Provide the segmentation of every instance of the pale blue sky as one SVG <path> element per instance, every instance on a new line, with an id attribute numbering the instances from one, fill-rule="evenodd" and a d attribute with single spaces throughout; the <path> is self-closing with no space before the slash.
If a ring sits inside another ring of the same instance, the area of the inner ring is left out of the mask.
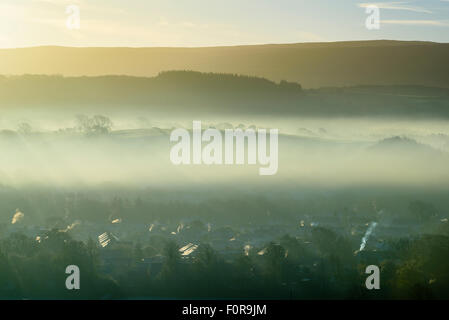
<path id="1" fill-rule="evenodd" d="M 327 0 L 227 0 L 223 1 L 211 0 L 0 0 L 0 48 L 45 45 L 86 46 L 202 46 L 333 41 L 381 39 L 412 40 L 421 40 L 441 42 L 449 42 L 449 0 L 379 1 Z M 380 6 L 381 30 L 369 30 L 365 28 L 366 15 L 364 6 L 369 3 Z M 67 14 L 66 9 L 68 5 L 78 5 L 80 12 L 80 29 L 71 30 L 66 27 Z"/>

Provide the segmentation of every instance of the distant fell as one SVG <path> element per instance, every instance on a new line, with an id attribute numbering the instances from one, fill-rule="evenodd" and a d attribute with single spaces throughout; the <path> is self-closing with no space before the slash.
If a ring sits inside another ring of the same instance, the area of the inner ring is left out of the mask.
<path id="1" fill-rule="evenodd" d="M 0 74 L 10 75 L 33 74 L 57 74 L 68 76 L 124 75 L 146 77 L 152 77 L 165 70 L 193 70 L 203 72 L 226 73 L 263 77 L 277 82 L 283 80 L 301 83 L 304 88 L 316 88 L 326 86 L 383 85 L 414 85 L 449 88 L 449 44 L 428 42 L 380 40 L 322 43 L 276 44 L 222 47 L 182 48 L 113 48 L 37 47 L 0 50 Z"/>
<path id="2" fill-rule="evenodd" d="M 394 150 L 409 153 L 416 153 L 422 155 L 426 154 L 439 155 L 441 154 L 441 152 L 428 145 L 420 143 L 413 139 L 406 137 L 396 136 L 384 139 L 378 142 L 374 145 L 370 147 L 370 151 L 374 151 L 393 152 Z"/>

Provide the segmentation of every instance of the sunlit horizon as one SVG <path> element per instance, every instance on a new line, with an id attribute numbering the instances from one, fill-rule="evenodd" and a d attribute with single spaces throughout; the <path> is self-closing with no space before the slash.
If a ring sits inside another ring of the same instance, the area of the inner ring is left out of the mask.
<path id="1" fill-rule="evenodd" d="M 43 46 L 95 47 L 204 47 L 315 42 L 327 42 L 388 39 L 392 40 L 415 41 L 449 42 L 449 2 L 441 0 L 402 2 L 371 2 L 349 0 L 332 3 L 281 0 L 276 2 L 266 0 L 241 3 L 234 0 L 223 3 L 215 1 L 176 1 L 176 7 L 172 1 L 134 1 L 130 3 L 120 0 L 109 1 L 63 0 L 4 0 L 0 5 L 0 48 L 17 48 Z M 381 9 L 381 24 L 379 30 L 369 30 L 364 26 L 367 17 L 366 6 L 375 4 Z M 70 5 L 79 7 L 80 27 L 71 29 L 66 26 L 70 13 Z"/>

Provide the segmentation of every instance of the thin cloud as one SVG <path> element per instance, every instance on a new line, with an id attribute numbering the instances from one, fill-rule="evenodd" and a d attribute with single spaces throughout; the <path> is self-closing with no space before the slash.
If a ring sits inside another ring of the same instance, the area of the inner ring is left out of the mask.
<path id="1" fill-rule="evenodd" d="M 423 13 L 431 13 L 433 12 L 429 10 L 421 7 L 416 6 L 412 6 L 406 5 L 409 3 L 407 2 L 376 2 L 372 3 L 359 3 L 358 6 L 362 8 L 366 8 L 372 6 L 378 7 L 379 9 L 396 10 L 409 11 Z"/>
<path id="2" fill-rule="evenodd" d="M 39 3 L 45 3 L 57 5 L 65 5 L 74 4 L 78 4 L 84 1 L 78 0 L 73 0 L 69 1 L 65 0 L 32 0 L 32 2 Z M 74 2 L 76 3 L 73 3 Z"/>
<path id="3" fill-rule="evenodd" d="M 432 26 L 449 27 L 449 22 L 445 21 L 433 20 L 382 20 L 381 23 L 384 24 L 408 25 L 419 25 Z"/>

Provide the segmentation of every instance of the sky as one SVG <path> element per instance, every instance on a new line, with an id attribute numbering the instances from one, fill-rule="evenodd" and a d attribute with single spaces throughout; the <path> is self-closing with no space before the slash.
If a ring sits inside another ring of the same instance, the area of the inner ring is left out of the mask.
<path id="1" fill-rule="evenodd" d="M 115 0 L 0 0 L 0 48 L 10 48 L 49 45 L 72 46 L 155 47 L 153 46 L 186 47 L 278 43 L 318 42 L 383 39 L 404 40 L 418 40 L 440 42 L 449 42 L 449 0 L 379 1 L 327 0 Z M 379 8 L 380 20 L 379 29 L 368 29 L 365 22 L 370 15 L 365 9 L 371 4 Z"/>

